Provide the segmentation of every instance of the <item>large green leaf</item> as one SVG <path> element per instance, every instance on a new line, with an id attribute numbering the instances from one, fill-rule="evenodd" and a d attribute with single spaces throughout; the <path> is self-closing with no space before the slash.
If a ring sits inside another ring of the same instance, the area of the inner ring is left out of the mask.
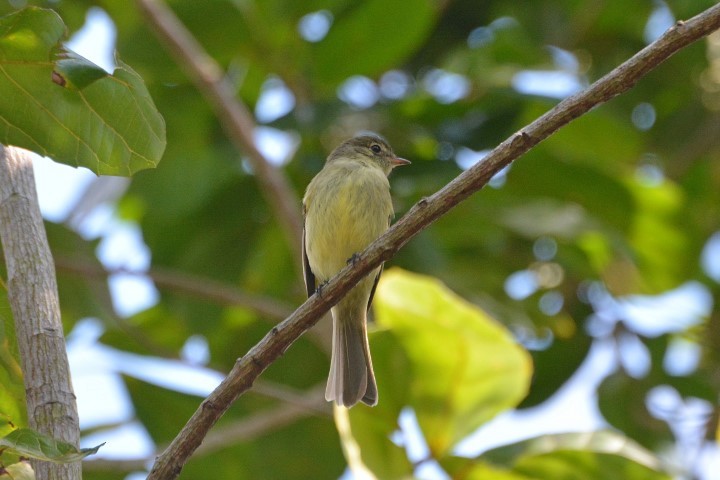
<path id="1" fill-rule="evenodd" d="M 435 279 L 394 269 L 386 273 L 380 283 L 376 303 L 378 323 L 392 331 L 409 359 L 411 380 L 409 396 L 409 403 L 414 409 L 433 456 L 439 458 L 446 454 L 457 442 L 499 413 L 517 405 L 527 393 L 532 369 L 530 358 L 526 351 L 516 344 L 511 334 L 483 311 L 460 298 Z"/>
<path id="2" fill-rule="evenodd" d="M 99 174 L 130 175 L 136 171 L 157 166 L 165 147 L 165 125 L 140 77 L 128 66 L 117 59 L 118 67 L 112 75 L 61 45 L 66 29 L 59 16 L 51 10 L 30 7 L 0 18 L 0 91 L 4 92 L 0 99 L 0 142 L 23 147 L 72 166 L 84 166 Z"/>
<path id="3" fill-rule="evenodd" d="M 600 431 L 596 432 L 555 434 L 538 437 L 490 450 L 476 459 L 450 458 L 443 461 L 442 465 L 456 478 L 480 479 L 484 478 L 516 480 L 527 479 L 539 480 L 580 479 L 666 480 L 670 478 L 663 470 L 661 463 L 654 455 L 622 435 L 612 431 Z"/>
<path id="4" fill-rule="evenodd" d="M 517 472 L 538 480 L 577 480 L 582 479 L 605 480 L 615 480 L 621 478 L 625 480 L 669 480 L 673 478 L 668 475 L 654 470 L 646 466 L 616 455 L 577 450 L 563 450 L 524 458 L 519 461 L 514 470 Z"/>
<path id="5" fill-rule="evenodd" d="M 499 465 L 511 465 L 522 461 L 524 457 L 538 456 L 560 451 L 585 451 L 600 454 L 610 454 L 622 457 L 657 471 L 661 468 L 661 463 L 655 456 L 633 441 L 614 431 L 605 430 L 596 432 L 551 434 L 523 441 L 491 450 L 483 454 L 481 458 L 485 461 Z"/>

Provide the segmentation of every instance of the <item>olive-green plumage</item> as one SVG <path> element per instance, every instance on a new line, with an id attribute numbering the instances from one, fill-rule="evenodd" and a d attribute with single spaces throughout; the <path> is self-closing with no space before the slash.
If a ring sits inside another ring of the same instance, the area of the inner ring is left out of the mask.
<path id="1" fill-rule="evenodd" d="M 409 164 L 407 160 L 396 157 L 391 148 L 382 138 L 372 135 L 362 135 L 345 141 L 330 154 L 323 169 L 308 185 L 303 202 L 304 221 L 303 244 L 303 256 L 306 286 L 309 295 L 343 268 L 354 255 L 362 251 L 388 228 L 393 212 L 388 175 L 395 166 Z M 382 266 L 364 278 L 332 309 L 333 323 L 333 340 L 331 364 L 325 399 L 349 408 L 360 400 L 369 405 L 377 404 L 377 391 L 367 337 L 367 313 Z"/>

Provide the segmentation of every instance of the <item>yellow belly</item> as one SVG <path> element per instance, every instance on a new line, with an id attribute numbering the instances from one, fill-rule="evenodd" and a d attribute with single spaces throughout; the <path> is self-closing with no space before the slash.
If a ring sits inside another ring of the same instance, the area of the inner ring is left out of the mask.
<path id="1" fill-rule="evenodd" d="M 380 170 L 366 168 L 356 170 L 340 176 L 324 171 L 313 180 L 306 196 L 306 249 L 310 266 L 319 281 L 326 281 L 346 265 L 347 260 L 364 249 L 387 229 L 392 211 L 388 180 Z"/>

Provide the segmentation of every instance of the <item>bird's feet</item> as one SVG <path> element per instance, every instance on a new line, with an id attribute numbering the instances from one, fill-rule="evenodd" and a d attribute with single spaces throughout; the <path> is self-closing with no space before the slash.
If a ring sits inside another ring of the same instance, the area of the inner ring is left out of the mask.
<path id="1" fill-rule="evenodd" d="M 359 261 L 361 257 L 360 254 L 356 253 L 355 253 L 348 259 L 347 259 L 346 263 L 355 266 L 355 264 Z"/>
<path id="2" fill-rule="evenodd" d="M 326 281 L 317 286 L 315 293 L 318 297 L 321 297 L 323 288 L 327 285 L 329 281 Z"/>

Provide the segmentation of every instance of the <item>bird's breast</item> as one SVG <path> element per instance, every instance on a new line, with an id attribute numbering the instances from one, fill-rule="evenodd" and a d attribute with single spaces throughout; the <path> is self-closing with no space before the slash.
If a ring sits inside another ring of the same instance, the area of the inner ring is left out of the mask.
<path id="1" fill-rule="evenodd" d="M 373 169 L 359 169 L 344 175 L 331 174 L 318 176 L 312 188 L 305 219 L 307 256 L 313 271 L 321 280 L 326 280 L 343 268 L 350 257 L 364 249 L 386 230 L 392 213 L 392 204 L 389 191 L 389 183 L 381 171 Z"/>

